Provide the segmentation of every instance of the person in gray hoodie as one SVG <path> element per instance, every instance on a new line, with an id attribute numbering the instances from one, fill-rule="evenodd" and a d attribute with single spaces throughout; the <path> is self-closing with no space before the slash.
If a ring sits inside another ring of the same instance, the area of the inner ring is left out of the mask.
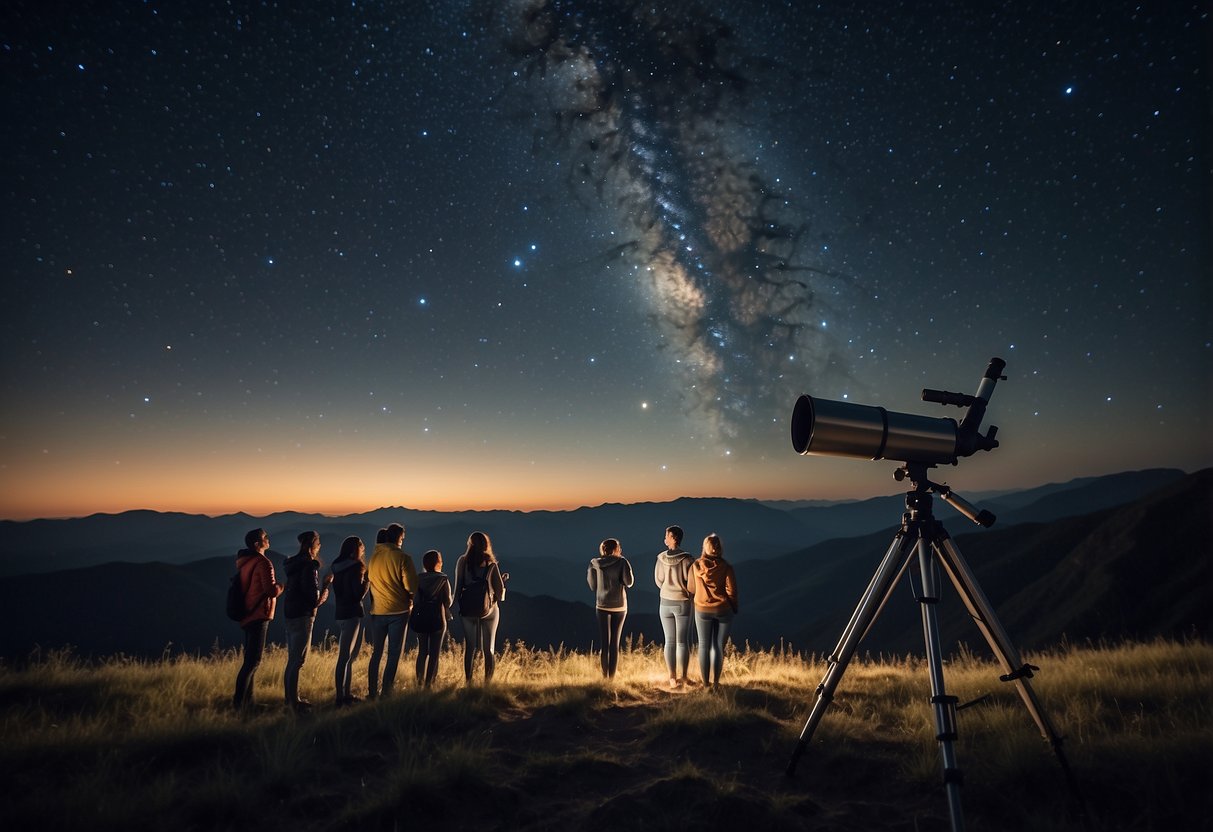
<path id="1" fill-rule="evenodd" d="M 605 679 L 612 679 L 616 672 L 623 625 L 627 614 L 626 588 L 633 585 L 634 579 L 630 563 L 624 558 L 620 542 L 615 539 L 605 539 L 600 545 L 600 556 L 591 560 L 587 573 L 587 581 L 590 589 L 596 593 L 596 608 L 600 634 L 602 672 Z"/>
<path id="2" fill-rule="evenodd" d="M 664 655 L 669 675 L 668 685 L 671 689 L 686 686 L 690 651 L 690 639 L 693 608 L 691 591 L 687 588 L 693 557 L 679 547 L 684 533 L 678 525 L 666 528 L 665 539 L 666 550 L 657 555 L 654 572 L 654 579 L 659 591 L 659 615 L 664 633 Z"/>

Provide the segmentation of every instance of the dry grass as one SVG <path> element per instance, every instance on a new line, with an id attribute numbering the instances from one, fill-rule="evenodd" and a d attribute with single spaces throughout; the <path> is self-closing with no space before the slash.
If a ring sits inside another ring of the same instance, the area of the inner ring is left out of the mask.
<path id="1" fill-rule="evenodd" d="M 398 680 L 409 683 L 387 700 L 340 710 L 330 706 L 334 651 L 315 650 L 301 675 L 301 690 L 319 707 L 300 717 L 280 707 L 284 651 L 271 649 L 258 674 L 256 695 L 263 708 L 241 716 L 227 706 L 240 657 L 235 653 L 147 662 L 118 658 L 93 667 L 62 653 L 46 656 L 19 671 L 0 667 L 0 759 L 9 797 L 0 802 L 0 825 L 8 829 L 359 829 L 396 829 L 418 823 L 510 829 L 659 829 L 740 825 L 778 829 L 947 829 L 925 666 L 914 658 L 867 659 L 851 665 L 793 780 L 782 774 L 826 666 L 788 651 L 732 650 L 726 661 L 723 691 L 667 691 L 659 648 L 632 644 L 613 683 L 601 681 L 595 656 L 511 645 L 500 656 L 494 685 L 464 687 L 460 648 L 444 655 L 437 686 L 426 692 L 412 686 L 412 653 L 406 654 Z M 1033 684 L 1061 734 L 1096 829 L 1148 830 L 1200 828 L 1210 815 L 1212 647 L 1202 644 L 1157 643 L 1063 648 L 1028 659 L 1043 668 Z M 962 800 L 971 829 L 1080 830 L 1060 770 L 1013 689 L 999 682 L 994 665 L 964 654 L 948 662 L 948 691 L 975 705 L 960 712 L 958 752 L 966 777 Z M 365 680 L 365 652 L 354 677 Z"/>

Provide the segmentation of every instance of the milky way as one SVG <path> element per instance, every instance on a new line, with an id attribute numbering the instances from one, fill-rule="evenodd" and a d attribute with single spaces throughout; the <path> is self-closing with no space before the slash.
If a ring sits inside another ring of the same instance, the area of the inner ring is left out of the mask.
<path id="1" fill-rule="evenodd" d="M 785 374 L 794 373 L 798 383 L 840 368 L 837 352 L 821 324 L 823 310 L 842 293 L 847 281 L 814 264 L 808 213 L 755 160 L 755 85 L 778 81 L 779 67 L 758 61 L 737 49 L 728 26 L 699 7 L 667 12 L 647 3 L 524 1 L 500 6 L 490 16 L 520 80 L 517 91 L 533 106 L 536 153 L 558 156 L 566 165 L 568 185 L 582 200 L 611 214 L 625 241 L 615 249 L 656 321 L 676 372 L 683 374 L 688 408 L 710 438 L 726 445 L 742 444 L 757 424 L 783 419 L 788 404 Z"/>

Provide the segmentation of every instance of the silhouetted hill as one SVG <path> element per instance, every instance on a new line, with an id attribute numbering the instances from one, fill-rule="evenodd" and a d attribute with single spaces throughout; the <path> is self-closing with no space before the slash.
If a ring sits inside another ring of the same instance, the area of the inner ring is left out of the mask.
<path id="1" fill-rule="evenodd" d="M 324 542 L 323 557 L 332 558 L 344 537 L 357 534 L 370 545 L 378 528 L 400 521 L 409 529 L 405 548 L 418 556 L 428 548 L 440 549 L 449 560 L 462 551 L 471 530 L 488 531 L 500 556 L 508 563 L 531 558 L 539 562 L 569 564 L 589 560 L 604 537 L 620 538 L 626 554 L 638 564 L 662 549 L 664 527 L 678 523 L 688 532 L 684 547 L 695 553 L 703 536 L 714 530 L 725 540 L 729 558 L 738 563 L 774 557 L 832 538 L 857 537 L 898 526 L 905 501 L 901 494 L 855 502 L 783 508 L 753 500 L 714 498 L 685 498 L 665 503 L 611 504 L 568 511 L 519 511 L 443 512 L 388 508 L 338 517 L 284 511 L 260 518 L 241 513 L 219 516 L 134 511 L 60 520 L 0 521 L 0 576 L 55 571 L 114 562 L 183 564 L 220 556 L 234 556 L 247 530 L 260 526 L 269 530 L 275 550 L 293 553 L 297 533 L 307 529 L 319 530 Z M 999 528 L 1022 522 L 1039 522 L 1085 513 L 1131 501 L 1184 475 L 1178 470 L 1155 469 L 1072 481 L 998 496 L 987 507 L 999 514 Z M 561 579 L 547 592 L 572 601 L 581 597 L 578 581 Z M 559 575 L 575 575 L 577 571 L 561 567 Z M 981 502 L 981 494 L 967 496 Z"/>

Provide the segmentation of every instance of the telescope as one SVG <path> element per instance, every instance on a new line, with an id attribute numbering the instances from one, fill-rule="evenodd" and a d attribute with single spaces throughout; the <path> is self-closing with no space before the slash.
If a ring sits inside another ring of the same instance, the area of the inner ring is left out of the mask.
<path id="1" fill-rule="evenodd" d="M 801 395 L 795 405 L 791 422 L 791 437 L 794 450 L 800 455 L 820 455 L 878 460 L 885 459 L 929 466 L 951 464 L 980 450 L 991 450 L 997 447 L 997 427 L 991 426 L 985 436 L 980 433 L 981 422 L 997 381 L 1004 379 L 1005 360 L 992 357 L 975 394 L 971 395 L 930 389 L 922 390 L 922 401 L 969 409 L 960 422 L 946 417 L 930 417 L 889 411 L 882 407 L 856 404 Z"/>

